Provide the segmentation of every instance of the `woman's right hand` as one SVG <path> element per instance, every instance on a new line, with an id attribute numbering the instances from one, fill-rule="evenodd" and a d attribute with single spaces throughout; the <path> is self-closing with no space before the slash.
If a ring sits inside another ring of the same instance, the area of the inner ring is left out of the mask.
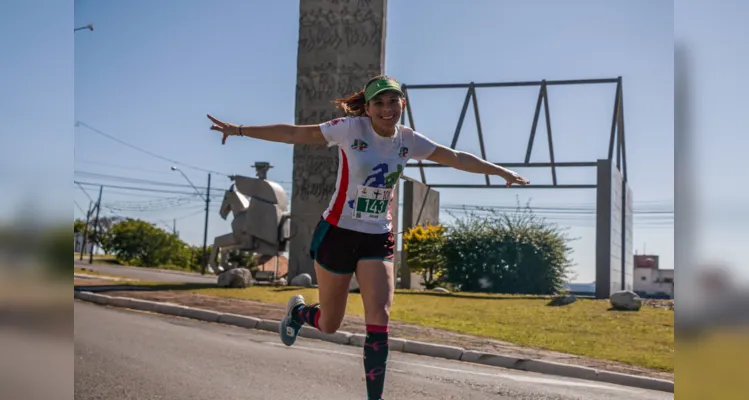
<path id="1" fill-rule="evenodd" d="M 231 136 L 240 135 L 240 126 L 226 122 L 221 121 L 215 118 L 208 114 L 207 117 L 214 123 L 209 129 L 223 133 L 222 141 L 222 145 L 224 145 L 226 141 L 227 137 Z"/>

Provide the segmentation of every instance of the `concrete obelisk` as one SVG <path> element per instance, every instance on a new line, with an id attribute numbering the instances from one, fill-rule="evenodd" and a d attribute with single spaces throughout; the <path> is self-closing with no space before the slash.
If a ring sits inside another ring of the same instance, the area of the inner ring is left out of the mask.
<path id="1" fill-rule="evenodd" d="M 295 120 L 296 124 L 317 124 L 343 115 L 331 101 L 362 89 L 368 79 L 384 72 L 387 0 L 302 0 L 300 5 Z M 299 274 L 308 273 L 316 280 L 313 261 L 309 258 L 309 247 L 314 229 L 335 190 L 338 164 L 337 147 L 295 145 L 293 155 L 293 189 L 291 203 L 292 222 L 288 282 Z"/>

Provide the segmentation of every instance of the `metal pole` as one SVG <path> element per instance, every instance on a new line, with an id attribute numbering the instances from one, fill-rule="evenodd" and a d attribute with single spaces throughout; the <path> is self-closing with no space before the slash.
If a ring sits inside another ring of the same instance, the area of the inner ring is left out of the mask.
<path id="1" fill-rule="evenodd" d="M 275 258 L 274 269 L 274 275 L 273 279 L 276 280 L 278 279 L 278 273 L 279 257 L 277 254 Z"/>
<path id="2" fill-rule="evenodd" d="M 87 217 L 86 222 L 84 228 L 82 245 L 80 253 L 79 261 L 83 261 L 83 254 L 84 254 L 87 243 L 87 239 L 88 227 L 90 221 L 90 217 L 93 211 L 93 201 L 90 201 L 88 210 L 87 211 Z"/>
<path id="3" fill-rule="evenodd" d="M 98 230 L 98 226 L 100 207 L 103 189 L 103 184 L 100 188 L 99 195 L 96 207 L 96 215 L 94 223 L 94 238 L 97 238 Z M 89 263 L 90 264 L 94 263 L 93 262 L 93 247 L 95 243 L 96 242 L 92 243 L 92 248 L 90 252 Z"/>
<path id="4" fill-rule="evenodd" d="M 207 240 L 208 226 L 209 216 L 210 194 L 211 179 L 211 175 L 209 172 L 208 177 L 208 182 L 206 196 L 205 200 L 206 202 L 205 215 L 204 236 L 203 257 L 203 261 L 201 271 L 201 275 L 204 275 L 206 270 L 207 264 Z"/>

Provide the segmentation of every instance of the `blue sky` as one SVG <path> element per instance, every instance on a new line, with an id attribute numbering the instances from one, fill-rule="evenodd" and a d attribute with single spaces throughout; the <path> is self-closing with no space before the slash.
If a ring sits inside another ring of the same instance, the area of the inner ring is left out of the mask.
<path id="1" fill-rule="evenodd" d="M 209 128 L 205 113 L 243 124 L 293 122 L 298 24 L 298 2 L 186 1 L 175 7 L 176 2 L 109 2 L 76 1 L 75 26 L 95 23 L 95 32 L 82 31 L 75 34 L 75 118 L 105 133 L 171 159 L 218 172 L 251 174 L 254 161 L 270 161 L 275 167 L 269 175 L 290 189 L 292 148 L 287 145 L 246 140 L 230 140 L 226 147 Z M 455 8 L 453 2 L 390 1 L 388 11 L 386 71 L 405 83 L 490 82 L 519 80 L 597 78 L 623 76 L 625 84 L 629 172 L 638 208 L 673 207 L 673 10 L 668 2 L 640 2 L 617 6 L 590 1 L 543 7 L 486 1 Z M 556 158 L 561 161 L 592 161 L 606 156 L 615 86 L 607 86 L 550 88 L 549 97 Z M 478 92 L 488 157 L 494 161 L 522 161 L 538 92 L 535 88 L 482 90 Z M 111 179 L 98 179 L 80 172 L 87 172 L 185 184 L 183 176 L 169 170 L 169 163 L 123 146 L 84 127 L 75 128 L 75 180 L 113 184 Z M 203 222 L 198 200 L 166 210 L 160 205 L 151 207 L 155 194 L 105 188 L 104 201 L 120 214 L 143 217 L 169 227 L 177 217 L 177 227 L 185 241 L 201 243 Z M 593 190 L 550 191 L 466 190 L 442 190 L 442 204 L 513 205 L 517 195 L 540 207 L 592 207 L 596 196 Z M 413 93 L 411 99 L 418 129 L 436 140 L 449 144 L 465 93 L 458 89 Z M 558 221 L 571 227 L 580 282 L 594 280 L 594 217 Z M 670 267 L 673 250 L 671 224 L 655 227 L 644 223 L 635 232 L 636 247 L 660 254 L 665 267 Z M 469 115 L 457 147 L 478 153 L 474 119 Z M 430 182 L 481 182 L 482 177 L 443 170 L 444 176 L 427 175 Z M 559 181 L 571 183 L 592 182 L 596 172 L 559 170 Z M 212 212 L 208 238 L 227 232 L 229 225 Z M 548 161 L 548 147 L 541 133 L 534 147 L 533 161 Z M 550 183 L 550 170 L 518 170 L 537 183 Z M 198 186 L 206 186 L 206 172 L 184 167 L 185 174 Z M 228 180 L 213 174 L 213 190 L 228 187 Z M 74 197 L 84 209 L 89 201 L 80 187 Z M 158 211 L 123 211 L 155 207 Z M 94 197 L 95 187 L 84 187 Z"/>
<path id="2" fill-rule="evenodd" d="M 111 185 L 158 188 L 144 181 L 186 185 L 184 177 L 168 169 L 173 163 L 134 150 L 93 131 L 88 126 L 171 160 L 221 173 L 254 175 L 254 161 L 270 161 L 274 166 L 268 177 L 290 189 L 292 148 L 287 145 L 232 138 L 222 147 L 205 114 L 243 124 L 293 123 L 298 29 L 298 1 L 281 1 L 75 1 L 75 6 L 36 0 L 36 7 L 19 1 L 4 15 L 0 43 L 13 49 L 19 57 L 9 65 L 22 78 L 2 81 L 4 86 L 17 89 L 12 105 L 4 96 L 0 114 L 14 115 L 7 129 L 41 139 L 35 150 L 39 159 L 60 160 L 59 179 L 47 179 L 58 191 L 70 193 L 76 202 L 74 216 L 81 217 L 90 200 L 80 187 L 70 187 L 70 180 Z M 386 72 L 407 84 L 602 78 L 623 77 L 629 175 L 637 210 L 672 210 L 674 199 L 673 65 L 674 10 L 672 1 L 602 2 L 598 1 L 530 2 L 471 1 L 456 7 L 453 0 L 388 0 Z M 549 99 L 555 154 L 557 161 L 591 161 L 606 157 L 615 85 L 549 88 Z M 478 99 L 489 160 L 514 163 L 523 161 L 538 88 L 479 89 Z M 199 198 L 188 195 L 190 187 L 171 187 L 186 195 L 104 188 L 105 214 L 141 217 L 171 228 L 174 217 L 181 237 L 192 244 L 202 243 L 203 219 Z M 442 189 L 442 205 L 514 205 L 517 197 L 539 207 L 594 208 L 594 190 L 478 190 Z M 413 91 L 411 101 L 418 130 L 449 146 L 465 94 L 463 90 Z M 639 216 L 635 217 L 635 249 L 660 254 L 662 267 L 673 268 L 673 219 Z M 578 282 L 594 281 L 594 216 L 554 216 L 553 220 L 571 229 Z M 25 163 L 21 173 L 3 175 L 3 179 L 28 184 L 44 176 L 51 164 L 27 161 L 4 145 L 3 162 Z M 213 174 L 209 238 L 229 232 L 229 222 L 221 220 L 216 212 L 227 178 Z M 445 175 L 426 174 L 430 183 L 482 183 L 483 177 L 444 169 Z M 457 148 L 477 153 L 480 149 L 470 108 Z M 558 170 L 559 183 L 595 183 L 595 170 Z M 542 116 L 531 161 L 549 161 Z M 516 169 L 536 183 L 551 183 L 550 169 Z M 67 32 L 73 14 L 75 27 L 95 23 L 95 30 L 76 32 L 72 41 L 50 32 Z M 199 187 L 206 186 L 207 172 L 183 166 L 184 173 Z M 13 36 L 30 35 L 37 45 L 34 49 L 16 45 Z M 50 70 L 44 60 L 60 59 L 69 70 Z M 59 133 L 73 126 L 74 144 Z M 98 187 L 83 186 L 90 197 L 96 197 Z M 408 170 L 410 176 L 418 178 L 418 170 Z M 87 124 L 74 128 L 75 119 Z M 34 29 L 23 29 L 33 19 Z M 43 119 L 38 112 L 46 104 Z M 68 94 L 74 89 L 74 104 Z"/>

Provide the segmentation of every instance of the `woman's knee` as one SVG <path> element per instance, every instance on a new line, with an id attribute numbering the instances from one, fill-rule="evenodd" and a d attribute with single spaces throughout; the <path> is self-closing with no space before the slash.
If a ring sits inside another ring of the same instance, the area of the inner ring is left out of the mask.
<path id="1" fill-rule="evenodd" d="M 325 314 L 322 314 L 318 322 L 318 329 L 322 332 L 328 334 L 332 334 L 336 332 L 340 327 L 342 323 L 342 320 L 338 320 L 333 318 L 325 318 Z"/>
<path id="2" fill-rule="evenodd" d="M 374 325 L 387 326 L 390 320 L 390 304 L 386 303 L 365 311 L 365 317 L 366 323 L 370 325 Z"/>
<path id="3" fill-rule="evenodd" d="M 319 319 L 317 323 L 317 329 L 328 334 L 335 333 L 340 327 L 345 314 L 348 297 L 348 288 L 352 274 L 335 274 L 324 269 L 319 263 L 315 262 L 315 267 L 318 279 L 318 292 L 320 307 Z"/>

